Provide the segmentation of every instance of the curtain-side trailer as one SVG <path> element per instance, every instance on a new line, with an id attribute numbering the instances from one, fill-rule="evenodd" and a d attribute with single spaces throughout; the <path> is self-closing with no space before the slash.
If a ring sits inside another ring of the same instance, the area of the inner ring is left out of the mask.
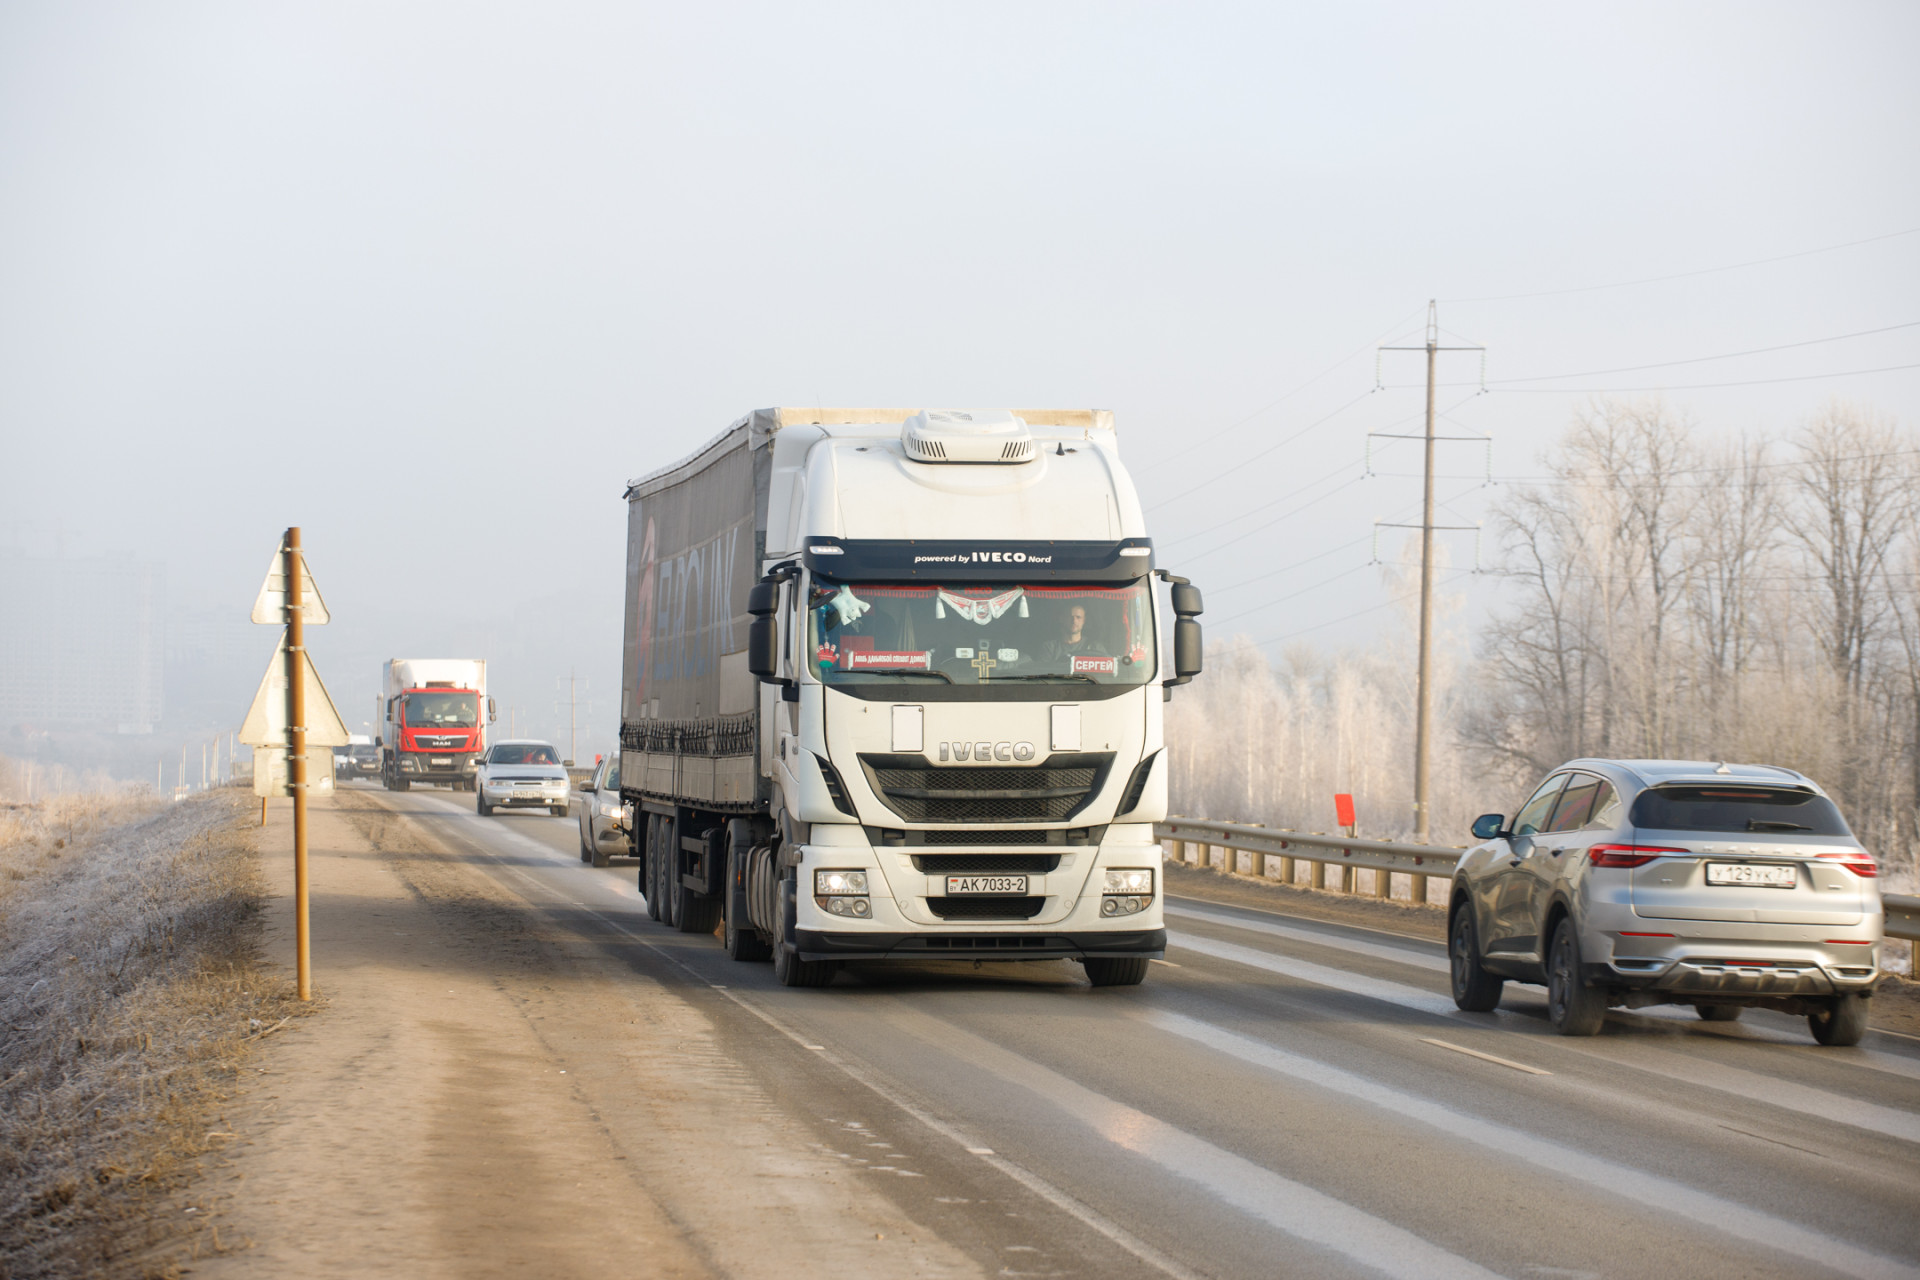
<path id="1" fill-rule="evenodd" d="M 770 958 L 785 985 L 825 985 L 845 960 L 960 958 L 983 960 L 1075 959 L 1097 985 L 1135 984 L 1163 949 L 1161 853 L 1151 825 L 1166 815 L 1162 701 L 1201 669 L 1200 592 L 1159 569 L 1106 411 L 764 410 L 749 413 L 688 459 L 629 483 L 620 786 L 650 915 L 690 933 L 722 930 L 728 952 L 740 960 Z"/>

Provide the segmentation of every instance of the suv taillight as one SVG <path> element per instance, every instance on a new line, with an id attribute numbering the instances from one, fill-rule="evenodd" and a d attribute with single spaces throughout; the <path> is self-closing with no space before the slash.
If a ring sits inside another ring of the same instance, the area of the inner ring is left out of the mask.
<path id="1" fill-rule="evenodd" d="M 1592 846 L 1588 852 L 1590 864 L 1598 867 L 1627 868 L 1638 867 L 1665 855 L 1684 855 L 1691 852 L 1687 849 L 1681 848 L 1619 844 L 1603 844 Z"/>
<path id="2" fill-rule="evenodd" d="M 1847 852 L 1817 855 L 1822 860 L 1835 861 L 1857 876 L 1864 878 L 1877 878 L 1877 865 L 1871 855 L 1864 852 Z"/>

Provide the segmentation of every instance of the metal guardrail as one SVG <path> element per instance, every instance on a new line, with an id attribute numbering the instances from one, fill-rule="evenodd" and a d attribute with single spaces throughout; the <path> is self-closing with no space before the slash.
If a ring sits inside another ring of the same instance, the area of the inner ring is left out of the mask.
<path id="1" fill-rule="evenodd" d="M 1240 874 L 1241 853 L 1247 854 L 1247 875 L 1270 880 L 1268 859 L 1279 859 L 1278 880 L 1291 884 L 1297 882 L 1296 862 L 1310 863 L 1309 883 L 1315 889 L 1357 892 L 1359 869 L 1373 872 L 1373 897 L 1385 899 L 1391 896 L 1392 876 L 1399 874 L 1412 877 L 1411 895 L 1415 902 L 1427 902 L 1430 879 L 1449 878 L 1464 848 L 1372 840 L 1243 824 L 1174 818 L 1154 825 L 1157 838 L 1167 847 L 1170 859 L 1208 867 L 1214 864 L 1213 849 L 1222 850 L 1223 870 Z"/>
<path id="2" fill-rule="evenodd" d="M 1233 823 L 1173 818 L 1155 825 L 1155 833 L 1171 860 L 1202 866 L 1215 865 L 1214 851 L 1219 849 L 1223 871 L 1297 884 L 1296 862 L 1309 862 L 1311 888 L 1356 893 L 1359 868 L 1374 872 L 1372 897 L 1389 898 L 1393 874 L 1411 875 L 1413 901 L 1429 902 L 1429 882 L 1436 878 L 1448 878 L 1465 848 L 1370 840 Z M 1920 896 L 1882 894 L 1886 937 L 1920 941 Z M 1269 858 L 1280 860 L 1277 877 L 1271 874 Z M 1247 870 L 1241 871 L 1242 854 L 1246 855 Z"/>

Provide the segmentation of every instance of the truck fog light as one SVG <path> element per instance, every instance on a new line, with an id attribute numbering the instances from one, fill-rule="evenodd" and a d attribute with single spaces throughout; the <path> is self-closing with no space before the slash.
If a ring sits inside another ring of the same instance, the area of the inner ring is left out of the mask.
<path id="1" fill-rule="evenodd" d="M 1103 892 L 1107 894 L 1143 894 L 1151 896 L 1153 892 L 1153 870 L 1144 868 L 1120 868 L 1105 870 Z"/>
<path id="2" fill-rule="evenodd" d="M 815 872 L 815 895 L 864 895 L 868 893 L 867 872 L 860 870 L 821 870 Z"/>
<path id="3" fill-rule="evenodd" d="M 864 919 L 870 917 L 871 911 L 869 900 L 864 897 L 832 896 L 817 899 L 828 914 Z"/>
<path id="4" fill-rule="evenodd" d="M 1100 912 L 1103 917 L 1115 917 L 1137 913 L 1146 909 L 1153 899 L 1149 896 L 1127 895 L 1112 895 L 1103 897 Z"/>

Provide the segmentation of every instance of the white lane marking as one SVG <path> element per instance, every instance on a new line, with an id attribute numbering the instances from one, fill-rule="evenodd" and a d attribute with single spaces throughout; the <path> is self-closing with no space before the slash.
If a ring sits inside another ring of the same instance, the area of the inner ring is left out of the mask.
<path id="1" fill-rule="evenodd" d="M 1287 956 L 1283 956 L 1198 935 L 1169 930 L 1169 942 L 1184 949 L 1386 1002 L 1457 1021 L 1462 1016 L 1451 998 L 1405 985 Z"/>
<path id="2" fill-rule="evenodd" d="M 889 1020 L 935 1047 L 1040 1097 L 1111 1143 L 1146 1158 L 1172 1174 L 1198 1186 L 1217 1199 L 1297 1239 L 1303 1240 L 1388 1275 L 1485 1280 L 1498 1274 L 1450 1252 L 1401 1227 L 1273 1171 L 1102 1094 L 1018 1054 L 895 1000 Z"/>
<path id="3" fill-rule="evenodd" d="M 1908 1141 L 1920 1142 L 1920 1116 L 1700 1058 L 1625 1040 L 1606 1045 L 1560 1039 L 1556 1047 L 1615 1065 L 1622 1065 L 1751 1100 L 1757 1096 L 1777 1107 L 1885 1134 Z M 1183 948 L 1458 1022 L 1466 1020 L 1450 998 L 1400 984 L 1195 935 L 1170 932 L 1169 942 Z"/>
<path id="4" fill-rule="evenodd" d="M 1207 1280 L 1055 1185 L 988 1148 L 927 1111 L 860 1068 L 806 1040 L 799 1033 L 737 992 L 719 987 L 719 993 L 793 1043 L 820 1053 L 821 1059 L 898 1108 L 938 1136 L 956 1144 L 1034 1194 L 1149 1265 L 1176 1280 Z M 610 928 L 645 947 L 696 981 L 712 986 L 708 978 L 667 949 L 638 934 L 618 920 L 588 906 L 587 911 Z M 554 888 L 512 864 L 496 863 L 497 867 L 550 896 L 556 895 Z M 533 840 L 502 828 L 492 833 L 537 845 Z M 565 865 L 565 859 L 553 856 L 556 867 Z M 623 909 L 634 910 L 632 902 L 622 902 Z"/>
<path id="5" fill-rule="evenodd" d="M 1578 1046 L 1578 1052 L 1685 1083 L 1703 1083 L 1766 1105 L 1882 1133 L 1909 1142 L 1920 1143 L 1920 1115 L 1848 1097 L 1740 1067 L 1722 1064 L 1642 1043 L 1623 1041 L 1616 1044 Z"/>
<path id="6" fill-rule="evenodd" d="M 1204 900 L 1178 899 L 1170 894 L 1163 910 L 1169 916 L 1183 915 L 1245 930 L 1373 956 L 1439 972 L 1449 971 L 1446 957 L 1427 957 L 1405 948 L 1344 938 L 1205 909 L 1193 903 Z M 1902 1055 L 1861 1048 L 1838 1060 L 1850 1065 L 1920 1080 L 1920 1064 Z M 1737 1035 L 1723 1025 L 1713 1033 L 1716 1039 L 1784 1046 L 1800 1051 L 1809 1049 L 1804 1035 L 1769 1027 L 1743 1025 Z M 1689 1008 L 1656 1006 L 1633 1011 L 1630 1016 L 1693 1026 L 1698 1018 Z M 1874 1033 L 1920 1041 L 1920 1037 L 1874 1027 Z M 1388 937 L 1413 937 L 1376 930 L 1363 930 Z M 1365 927 L 1342 924 L 1341 929 L 1361 929 Z M 1281 913 L 1260 912 L 1264 915 L 1284 917 Z"/>
<path id="7" fill-rule="evenodd" d="M 1169 901 L 1162 908 L 1167 917 L 1182 916 L 1215 924 L 1390 961 L 1436 972 L 1448 972 L 1449 964 L 1445 957 L 1425 954 L 1411 949 L 1350 938 L 1183 905 L 1176 905 Z"/>
<path id="8" fill-rule="evenodd" d="M 1520 1063 L 1515 1061 L 1435 1038 L 1421 1037 L 1422 1042 L 1525 1073 L 1540 1076 L 1552 1075 L 1552 1071 Z"/>
<path id="9" fill-rule="evenodd" d="M 1474 1117 L 1350 1074 L 1344 1069 L 1309 1059 L 1180 1014 L 1148 1009 L 1134 1015 L 1151 1025 L 1249 1063 L 1419 1122 L 1452 1136 L 1646 1206 L 1686 1218 L 1698 1224 L 1866 1280 L 1920 1277 L 1920 1269 L 1676 1182 L 1612 1162 L 1523 1131 Z"/>

